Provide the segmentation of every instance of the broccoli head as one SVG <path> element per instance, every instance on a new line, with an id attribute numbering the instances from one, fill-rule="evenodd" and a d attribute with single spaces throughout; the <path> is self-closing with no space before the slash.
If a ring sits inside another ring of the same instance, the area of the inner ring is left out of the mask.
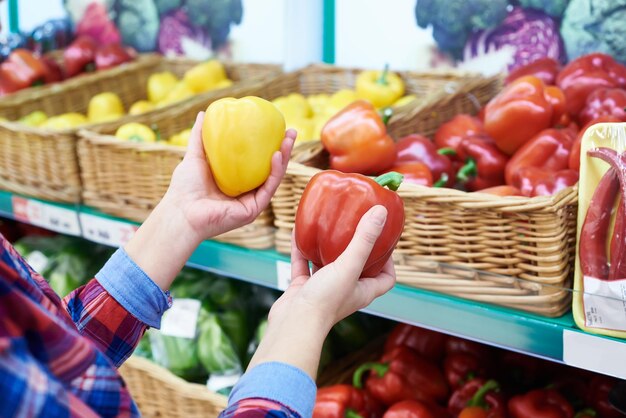
<path id="1" fill-rule="evenodd" d="M 227 40 L 230 30 L 231 24 L 237 24 L 241 23 L 243 12 L 242 0 L 186 0 L 187 11 L 192 24 L 205 30 L 211 38 L 213 49 L 221 47 Z"/>
<path id="2" fill-rule="evenodd" d="M 518 0 L 519 4 L 522 8 L 531 8 L 535 9 L 540 10 L 552 17 L 559 18 L 562 16 L 570 0 Z"/>
<path id="3" fill-rule="evenodd" d="M 611 55 L 620 62 L 626 63 L 626 44 L 623 40 L 626 36 L 626 0 L 571 0 L 566 10 L 561 27 L 561 32 L 569 59 L 573 59 L 592 52 L 601 52 Z"/>
<path id="4" fill-rule="evenodd" d="M 153 0 L 117 0 L 114 7 L 117 17 L 116 22 L 122 36 L 123 43 L 131 46 L 140 52 L 145 52 L 154 51 L 156 48 L 157 37 L 160 23 L 157 9 Z"/>
<path id="5" fill-rule="evenodd" d="M 507 9 L 510 0 L 450 0 L 446 1 L 436 0 L 416 0 L 415 15 L 418 26 L 424 28 L 432 25 L 433 31 L 433 37 L 441 50 L 450 53 L 456 58 L 461 58 L 463 48 L 470 34 L 475 30 L 492 28 L 501 23 L 507 15 Z"/>
<path id="6" fill-rule="evenodd" d="M 154 0 L 156 7 L 160 16 L 164 15 L 173 10 L 176 9 L 180 8 L 182 3 L 182 0 Z"/>

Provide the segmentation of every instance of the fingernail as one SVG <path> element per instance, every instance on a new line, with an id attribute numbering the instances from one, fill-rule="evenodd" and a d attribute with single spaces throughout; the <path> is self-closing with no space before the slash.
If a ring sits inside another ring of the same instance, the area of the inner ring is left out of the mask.
<path id="1" fill-rule="evenodd" d="M 377 205 L 379 206 L 375 206 L 371 214 L 371 218 L 373 223 L 380 226 L 384 224 L 386 220 L 387 216 L 387 211 L 385 207 L 383 206 Z"/>

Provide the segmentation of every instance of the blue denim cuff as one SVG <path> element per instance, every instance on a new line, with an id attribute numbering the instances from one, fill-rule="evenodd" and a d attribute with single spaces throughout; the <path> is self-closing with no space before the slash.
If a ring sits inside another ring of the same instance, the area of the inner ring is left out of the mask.
<path id="1" fill-rule="evenodd" d="M 303 417 L 308 417 L 312 415 L 317 390 L 315 382 L 305 372 L 300 369 L 285 363 L 275 362 L 266 362 L 255 367 L 243 375 L 230 394 L 229 406 L 244 399 L 253 398 L 261 398 L 280 403 Z"/>
<path id="2" fill-rule="evenodd" d="M 153 328 L 160 328 L 162 314 L 171 306 L 171 299 L 168 292 L 164 291 L 150 279 L 146 273 L 130 258 L 123 248 L 119 248 L 112 256 L 96 276 L 97 280 L 110 295 L 138 320 Z"/>

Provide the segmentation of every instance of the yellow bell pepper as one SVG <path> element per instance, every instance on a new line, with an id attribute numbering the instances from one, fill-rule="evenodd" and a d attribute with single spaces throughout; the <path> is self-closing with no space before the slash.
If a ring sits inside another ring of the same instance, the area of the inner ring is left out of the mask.
<path id="1" fill-rule="evenodd" d="M 287 96 L 283 96 L 275 99 L 271 102 L 281 111 L 285 118 L 290 120 L 292 119 L 307 118 L 312 116 L 312 111 L 308 102 L 304 96 L 298 93 L 292 93 Z"/>
<path id="2" fill-rule="evenodd" d="M 364 71 L 359 74 L 356 79 L 356 90 L 359 97 L 370 101 L 374 106 L 378 108 L 390 106 L 404 94 L 405 88 L 403 80 L 396 74 L 389 72 L 388 65 L 385 65 L 384 71 Z"/>
<path id="3" fill-rule="evenodd" d="M 139 100 L 131 105 L 129 112 L 130 115 L 136 115 L 145 113 L 150 111 L 154 109 L 155 107 L 153 103 L 147 100 Z"/>
<path id="4" fill-rule="evenodd" d="M 88 105 L 87 117 L 91 123 L 98 123 L 118 119 L 124 115 L 124 107 L 122 102 L 117 94 L 110 92 L 103 92 L 92 97 Z"/>
<path id="5" fill-rule="evenodd" d="M 229 79 L 226 79 L 222 80 L 215 85 L 215 89 L 219 89 L 229 87 L 232 85 L 233 85 L 233 81 Z"/>
<path id="6" fill-rule="evenodd" d="M 155 104 L 164 99 L 169 95 L 171 90 L 176 86 L 179 81 L 173 73 L 166 71 L 167 72 L 154 73 L 148 78 L 147 89 L 148 99 Z"/>
<path id="7" fill-rule="evenodd" d="M 183 80 L 188 87 L 195 93 L 201 93 L 216 88 L 219 83 L 227 79 L 226 73 L 222 63 L 217 60 L 211 60 L 196 65 L 187 71 L 184 75 Z"/>
<path id="8" fill-rule="evenodd" d="M 169 139 L 168 143 L 175 146 L 187 147 L 191 133 L 191 129 L 186 129 L 174 135 Z"/>
<path id="9" fill-rule="evenodd" d="M 178 82 L 170 92 L 164 99 L 157 103 L 157 108 L 167 106 L 171 104 L 185 100 L 195 95 L 195 93 L 183 82 Z"/>
<path id="10" fill-rule="evenodd" d="M 203 123 L 202 132 L 203 143 L 212 173 L 218 187 L 224 194 L 233 197 L 255 189 L 265 182 L 271 172 L 271 160 L 274 153 L 280 149 L 285 132 L 285 123 L 283 115 L 272 103 L 260 98 L 248 96 L 240 99 L 226 98 L 215 101 L 207 108 Z"/>
<path id="11" fill-rule="evenodd" d="M 327 106 L 330 99 L 330 95 L 326 94 L 315 94 L 307 97 L 307 101 L 312 111 L 315 115 L 323 113 L 326 106 Z"/>
<path id="12" fill-rule="evenodd" d="M 310 141 L 317 138 L 313 137 L 314 123 L 315 125 L 314 119 L 310 118 L 301 118 L 294 120 L 288 121 L 286 124 L 287 129 L 295 129 L 297 132 L 296 142 L 303 142 Z"/>
<path id="13" fill-rule="evenodd" d="M 17 121 L 28 126 L 32 126 L 37 127 L 43 124 L 48 118 L 45 112 L 41 111 L 34 111 L 23 117 Z"/>
<path id="14" fill-rule="evenodd" d="M 90 123 L 87 117 L 79 113 L 72 112 L 48 118 L 45 122 L 40 125 L 41 128 L 52 129 L 57 130 L 72 129 L 85 124 Z"/>
<path id="15" fill-rule="evenodd" d="M 357 94 L 354 90 L 343 89 L 336 92 L 331 96 L 323 113 L 333 115 L 337 113 L 344 108 L 355 101 L 357 101 L 359 98 Z"/>
<path id="16" fill-rule="evenodd" d="M 132 123 L 127 123 L 119 127 L 115 133 L 115 137 L 124 140 L 134 142 L 156 142 L 157 137 L 154 131 L 149 127 L 141 123 L 131 122 Z"/>
<path id="17" fill-rule="evenodd" d="M 398 107 L 403 106 L 412 102 L 417 99 L 416 95 L 410 94 L 412 95 L 407 95 L 402 97 L 395 102 L 393 104 L 394 107 Z"/>

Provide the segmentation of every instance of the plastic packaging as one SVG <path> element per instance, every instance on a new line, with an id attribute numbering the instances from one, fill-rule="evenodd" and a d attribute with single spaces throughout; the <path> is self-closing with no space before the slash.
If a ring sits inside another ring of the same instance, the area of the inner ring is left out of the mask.
<path id="1" fill-rule="evenodd" d="M 582 141 L 578 209 L 576 266 L 574 287 L 573 312 L 576 323 L 582 329 L 588 332 L 622 338 L 626 338 L 626 165 L 626 123 L 602 123 L 591 126 L 585 133 Z"/>

